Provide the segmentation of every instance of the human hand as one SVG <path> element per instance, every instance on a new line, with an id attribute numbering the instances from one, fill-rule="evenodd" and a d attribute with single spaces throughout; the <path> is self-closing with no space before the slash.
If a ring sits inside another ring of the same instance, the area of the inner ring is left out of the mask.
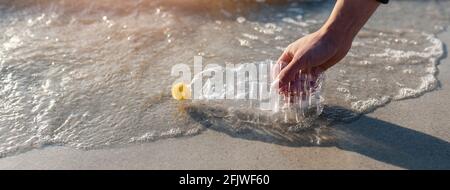
<path id="1" fill-rule="evenodd" d="M 299 39 L 287 47 L 277 62 L 277 68 L 274 75 L 279 81 L 279 88 L 281 93 L 286 95 L 287 93 L 294 94 L 294 95 L 304 91 L 307 91 L 316 86 L 316 82 L 320 74 L 343 59 L 348 52 L 351 46 L 352 40 L 343 37 L 339 38 L 339 36 L 321 31 L 317 31 Z"/>
<path id="2" fill-rule="evenodd" d="M 304 87 L 296 85 L 301 80 L 303 75 L 310 76 L 306 81 L 315 81 L 318 73 L 323 72 L 343 59 L 351 47 L 353 39 L 377 8 L 379 4 L 377 1 L 343 0 L 337 0 L 334 8 L 329 18 L 322 28 L 315 32 L 301 38 L 288 46 L 277 62 L 278 72 L 275 68 L 275 75 L 278 81 L 279 89 L 281 93 L 285 95 L 304 91 Z M 308 88 L 311 88 L 310 83 L 306 83 Z"/>

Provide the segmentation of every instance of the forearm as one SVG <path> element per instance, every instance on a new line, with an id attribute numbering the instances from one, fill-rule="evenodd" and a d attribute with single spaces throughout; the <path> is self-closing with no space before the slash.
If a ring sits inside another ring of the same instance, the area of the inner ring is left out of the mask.
<path id="1" fill-rule="evenodd" d="M 320 30 L 322 32 L 341 37 L 343 39 L 352 40 L 356 36 L 359 31 L 364 25 L 375 11 L 380 3 L 374 0 L 336 0 L 336 4 L 329 18 Z"/>
<path id="2" fill-rule="evenodd" d="M 289 63 L 280 72 L 277 77 L 280 79 L 279 87 L 284 87 L 292 81 L 297 79 L 295 78 L 300 70 L 309 72 L 310 68 L 320 72 L 324 71 L 337 63 L 345 57 L 351 47 L 353 39 L 375 11 L 380 3 L 375 0 L 336 0 L 336 4 L 329 18 L 325 23 L 322 28 L 315 32 L 301 38 L 288 46 L 279 59 L 279 63 Z"/>

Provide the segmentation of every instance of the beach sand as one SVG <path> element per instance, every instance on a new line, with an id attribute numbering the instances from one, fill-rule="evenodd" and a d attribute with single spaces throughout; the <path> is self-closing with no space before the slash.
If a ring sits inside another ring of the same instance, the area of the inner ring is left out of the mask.
<path id="1" fill-rule="evenodd" d="M 393 102 L 362 117 L 355 122 L 337 127 L 341 129 L 364 139 L 365 144 L 343 144 L 339 146 L 307 147 L 290 147 L 264 142 L 234 138 L 222 133 L 210 130 L 196 136 L 162 140 L 150 143 L 139 144 L 122 147 L 84 151 L 65 147 L 51 146 L 34 150 L 0 159 L 0 169 L 450 169 L 450 74 L 450 60 L 447 56 L 447 47 L 446 53 L 440 62 L 438 78 L 440 82 L 440 88 L 417 98 Z M 448 30 L 437 35 L 446 45 L 450 44 L 450 34 Z"/>

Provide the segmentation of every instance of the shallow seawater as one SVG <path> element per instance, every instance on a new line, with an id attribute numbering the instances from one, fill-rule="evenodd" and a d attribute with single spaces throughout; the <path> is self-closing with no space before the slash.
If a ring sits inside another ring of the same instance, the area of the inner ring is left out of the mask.
<path id="1" fill-rule="evenodd" d="M 48 145 L 62 145 L 76 148 L 89 149 L 153 141 L 165 138 L 195 135 L 209 127 L 238 134 L 251 131 L 251 135 L 290 143 L 303 142 L 303 138 L 313 144 L 318 142 L 318 130 L 333 121 L 346 121 L 373 110 L 392 101 L 418 96 L 437 87 L 436 65 L 443 52 L 442 42 L 434 35 L 447 27 L 450 19 L 450 3 L 446 1 L 428 2 L 408 1 L 392 2 L 389 6 L 381 7 L 365 28 L 358 35 L 348 56 L 338 65 L 326 73 L 327 78 L 324 85 L 325 110 L 320 118 L 314 120 L 313 140 L 298 132 L 292 132 L 280 125 L 261 123 L 265 118 L 251 110 L 239 109 L 240 103 L 219 107 L 203 102 L 176 102 L 170 98 L 170 86 L 176 78 L 170 76 L 172 65 L 182 63 L 192 65 L 194 56 L 202 55 L 205 63 L 228 64 L 258 63 L 277 59 L 284 47 L 294 40 L 317 29 L 331 11 L 332 2 L 324 1 L 293 2 L 289 1 L 208 1 L 195 0 L 187 1 L 126 1 L 112 0 L 90 1 L 11 0 L 0 2 L 0 157 Z M 418 11 L 410 12 L 406 7 L 413 7 Z"/>

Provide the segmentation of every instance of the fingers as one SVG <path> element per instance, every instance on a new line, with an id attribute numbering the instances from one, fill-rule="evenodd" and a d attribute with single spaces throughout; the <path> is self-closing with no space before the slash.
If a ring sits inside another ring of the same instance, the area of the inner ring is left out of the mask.
<path id="1" fill-rule="evenodd" d="M 301 94 L 306 95 L 309 93 L 313 93 L 317 90 L 315 89 L 320 87 L 320 83 L 319 78 L 323 71 L 320 67 L 312 67 L 314 68 L 309 68 L 301 70 L 298 71 L 293 74 L 292 73 L 293 79 L 288 82 L 284 85 L 279 87 L 279 91 L 281 95 L 288 96 L 301 96 Z M 283 77 L 283 73 L 280 73 L 281 77 Z M 287 78 L 282 78 L 285 79 Z"/>
<path id="2" fill-rule="evenodd" d="M 272 79 L 274 79 L 274 80 L 278 78 L 280 73 L 291 61 L 293 57 L 292 58 L 291 52 L 290 54 L 287 50 L 285 51 L 284 51 L 277 61 L 273 68 L 272 69 Z"/>
<path id="3" fill-rule="evenodd" d="M 281 70 L 278 77 L 280 81 L 280 87 L 286 86 L 287 84 L 295 79 L 295 77 L 304 66 L 299 62 L 299 58 L 295 56 L 294 56 L 286 67 Z"/>
<path id="4" fill-rule="evenodd" d="M 323 52 L 321 52 L 311 49 L 305 52 L 299 52 L 294 55 L 288 51 L 283 52 L 275 65 L 275 68 L 272 77 L 274 79 L 277 81 L 280 94 L 287 96 L 290 94 L 298 95 L 301 92 L 305 92 L 306 89 L 311 89 L 314 91 L 315 86 L 317 86 L 316 81 L 319 75 L 318 70 L 325 70 L 333 65 L 331 61 L 335 59 L 335 56 L 325 55 L 321 56 Z"/>
<path id="5" fill-rule="evenodd" d="M 288 47 L 282 54 L 278 60 L 277 59 L 277 63 L 290 63 L 292 61 L 293 57 L 293 56 L 290 52 L 289 54 Z"/>
<path id="6" fill-rule="evenodd" d="M 286 85 L 280 89 L 280 94 L 281 94 L 285 97 L 291 97 L 289 98 L 285 98 L 286 101 L 293 100 L 299 100 L 300 97 L 303 101 L 312 89 L 311 82 L 313 79 L 309 76 L 312 76 L 306 71 L 302 72 L 299 72 L 293 81 L 289 82 L 288 85 Z M 289 103 L 293 103 L 295 102 L 291 102 Z"/>
<path id="7" fill-rule="evenodd" d="M 274 65 L 273 64 L 271 75 L 273 76 L 271 76 L 274 82 L 277 83 L 277 87 L 280 93 L 286 90 L 281 87 L 279 81 L 280 76 L 280 72 L 292 61 L 293 57 L 291 53 L 290 54 L 287 47 L 286 49 L 282 54 Z"/>
<path id="8" fill-rule="evenodd" d="M 306 52 L 302 54 L 297 54 L 293 57 L 291 61 L 285 68 L 280 71 L 279 77 L 280 83 L 280 87 L 286 85 L 294 80 L 295 80 L 295 76 L 299 71 L 303 71 L 307 72 L 311 69 L 316 67 L 322 70 L 326 70 L 327 69 L 336 63 L 335 61 L 343 58 L 336 56 L 338 57 L 330 56 L 323 56 L 316 51 L 311 50 Z"/>

